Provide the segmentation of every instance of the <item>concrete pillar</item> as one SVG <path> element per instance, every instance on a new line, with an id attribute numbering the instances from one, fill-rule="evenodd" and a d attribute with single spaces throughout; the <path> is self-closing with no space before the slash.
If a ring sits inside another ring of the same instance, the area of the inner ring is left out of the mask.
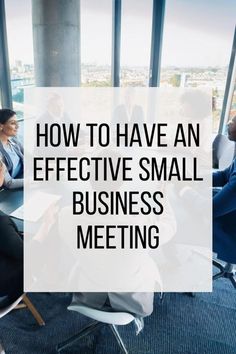
<path id="1" fill-rule="evenodd" d="M 80 85 L 80 0 L 32 0 L 33 41 L 34 45 L 34 54 L 35 72 L 36 86 L 48 87 L 53 86 L 61 87 L 65 86 L 70 87 L 75 87 Z"/>

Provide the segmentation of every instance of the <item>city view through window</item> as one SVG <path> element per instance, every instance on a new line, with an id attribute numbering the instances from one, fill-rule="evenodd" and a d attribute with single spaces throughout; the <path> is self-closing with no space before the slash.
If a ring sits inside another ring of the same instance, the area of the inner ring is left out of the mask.
<path id="1" fill-rule="evenodd" d="M 213 105 L 214 131 L 217 131 L 222 105 L 235 25 L 236 4 L 234 0 L 217 0 L 213 2 L 201 0 L 194 3 L 184 0 L 167 0 L 166 5 L 162 51 L 161 74 L 160 87 L 196 87 L 203 86 L 212 88 L 213 96 Z M 98 3 L 92 0 L 81 0 L 81 86 L 111 86 L 111 63 L 112 19 L 112 2 L 108 0 L 103 0 Z M 151 40 L 152 0 L 123 0 L 121 27 L 121 86 L 148 86 L 149 72 L 149 63 Z M 32 34 L 31 1 L 27 0 L 21 2 L 14 0 L 7 0 L 6 5 L 6 16 L 11 79 L 14 108 L 18 114 L 18 118 L 23 118 L 23 87 L 34 86 L 33 43 Z M 235 106 L 235 93 L 232 102 Z"/>

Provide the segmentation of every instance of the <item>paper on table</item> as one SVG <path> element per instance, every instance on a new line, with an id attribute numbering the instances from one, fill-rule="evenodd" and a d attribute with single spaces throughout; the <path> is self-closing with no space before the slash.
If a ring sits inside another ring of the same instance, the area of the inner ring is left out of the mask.
<path id="1" fill-rule="evenodd" d="M 20 207 L 11 213 L 11 216 L 16 218 L 19 219 L 26 220 L 32 222 L 37 222 L 44 214 L 49 208 L 50 206 L 54 204 L 60 200 L 61 196 L 47 193 L 43 192 L 37 192 L 37 193 Z"/>

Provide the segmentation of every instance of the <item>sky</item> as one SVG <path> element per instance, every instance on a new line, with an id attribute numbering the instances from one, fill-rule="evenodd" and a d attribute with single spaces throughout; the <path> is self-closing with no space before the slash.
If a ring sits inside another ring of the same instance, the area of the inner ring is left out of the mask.
<path id="1" fill-rule="evenodd" d="M 166 0 L 165 19 L 163 37 L 162 66 L 194 67 L 211 66 L 228 66 L 232 44 L 236 15 L 236 0 Z M 81 0 L 81 63 L 110 64 L 111 58 L 112 0 Z M 136 66 L 149 66 L 151 35 L 152 7 L 152 0 L 122 0 L 121 65 Z M 31 0 L 5 0 L 9 54 L 11 64 L 16 60 L 21 60 L 25 63 L 33 63 L 33 51 L 31 5 Z"/>

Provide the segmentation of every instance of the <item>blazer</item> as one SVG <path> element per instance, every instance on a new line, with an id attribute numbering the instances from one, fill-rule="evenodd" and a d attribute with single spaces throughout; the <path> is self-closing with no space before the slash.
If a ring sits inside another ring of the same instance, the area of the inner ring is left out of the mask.
<path id="1" fill-rule="evenodd" d="M 12 174 L 13 164 L 11 159 L 9 155 L 5 150 L 1 141 L 0 142 L 0 153 L 2 156 L 3 160 L 10 175 Z M 22 163 L 23 165 L 23 147 L 19 141 L 15 138 L 12 138 L 11 141 L 12 142 L 12 146 L 17 155 L 19 156 L 20 160 Z"/>
<path id="2" fill-rule="evenodd" d="M 16 226 L 10 217 L 0 211 L 0 297 L 7 296 L 9 297 L 9 302 L 13 301 L 23 293 L 23 241 L 21 236 Z"/>
<path id="3" fill-rule="evenodd" d="M 1 156 L 6 167 L 4 179 L 4 187 L 11 189 L 22 188 L 23 186 L 23 178 L 15 179 L 17 178 L 12 178 L 13 163 L 9 155 L 5 150 L 1 141 L 0 142 L 0 156 Z M 17 155 L 18 155 L 23 167 L 23 147 L 19 141 L 15 138 L 12 138 L 11 140 L 13 148 Z"/>
<path id="4" fill-rule="evenodd" d="M 236 264 L 236 158 L 229 167 L 222 171 L 215 172 L 213 175 L 213 187 L 222 187 L 219 192 L 214 195 L 213 200 L 213 249 L 218 255 L 218 257 L 224 261 Z"/>

